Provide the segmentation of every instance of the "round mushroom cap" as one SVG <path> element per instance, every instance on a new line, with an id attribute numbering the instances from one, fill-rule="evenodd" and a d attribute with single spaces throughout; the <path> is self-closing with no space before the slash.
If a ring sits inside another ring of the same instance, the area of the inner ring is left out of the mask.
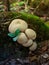
<path id="1" fill-rule="evenodd" d="M 8 31 L 9 29 L 9 32 L 13 33 L 18 29 L 23 32 L 24 31 L 28 28 L 28 24 L 26 23 L 27 22 L 21 19 L 14 19 L 9 26 Z"/>
<path id="2" fill-rule="evenodd" d="M 33 40 L 36 39 L 36 32 L 34 30 L 30 29 L 26 29 L 25 31 L 25 35 L 26 34 L 28 38 Z"/>
<path id="3" fill-rule="evenodd" d="M 35 42 L 33 42 L 32 46 L 29 47 L 29 50 L 34 51 L 35 51 L 37 47 L 37 43 Z"/>
<path id="4" fill-rule="evenodd" d="M 33 41 L 34 40 L 29 39 L 27 43 L 23 44 L 24 47 L 28 47 L 32 45 Z"/>
<path id="5" fill-rule="evenodd" d="M 24 33 L 20 33 L 20 35 L 18 37 L 17 41 L 19 44 L 23 44 L 27 42 L 28 40 L 28 39 Z"/>

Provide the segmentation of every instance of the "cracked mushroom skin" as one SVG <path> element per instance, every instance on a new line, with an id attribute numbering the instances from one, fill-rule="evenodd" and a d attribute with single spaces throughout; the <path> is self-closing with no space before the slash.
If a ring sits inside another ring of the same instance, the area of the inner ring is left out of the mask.
<path id="1" fill-rule="evenodd" d="M 37 47 L 37 43 L 35 42 L 33 42 L 32 46 L 29 47 L 30 52 L 31 51 L 35 51 Z"/>
<path id="2" fill-rule="evenodd" d="M 36 32 L 34 30 L 30 29 L 26 29 L 25 31 L 25 35 L 26 34 L 28 38 L 33 40 L 36 39 Z"/>
<path id="3" fill-rule="evenodd" d="M 27 35 L 26 37 L 25 33 L 20 33 L 20 35 L 18 37 L 17 42 L 20 44 L 25 44 L 28 40 Z"/>
<path id="4" fill-rule="evenodd" d="M 28 28 L 28 24 L 26 23 L 27 22 L 21 19 L 14 19 L 9 26 L 8 31 L 9 29 L 9 32 L 13 33 L 18 29 L 23 32 Z"/>

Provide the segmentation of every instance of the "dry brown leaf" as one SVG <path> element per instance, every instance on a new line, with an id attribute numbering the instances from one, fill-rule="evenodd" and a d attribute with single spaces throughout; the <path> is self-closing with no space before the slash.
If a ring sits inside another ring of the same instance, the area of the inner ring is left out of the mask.
<path id="1" fill-rule="evenodd" d="M 47 46 L 43 46 L 45 47 L 42 47 L 42 50 L 43 52 L 47 50 Z"/>
<path id="2" fill-rule="evenodd" d="M 28 58 L 30 59 L 28 60 L 32 61 L 37 60 L 37 56 L 33 56 Z"/>

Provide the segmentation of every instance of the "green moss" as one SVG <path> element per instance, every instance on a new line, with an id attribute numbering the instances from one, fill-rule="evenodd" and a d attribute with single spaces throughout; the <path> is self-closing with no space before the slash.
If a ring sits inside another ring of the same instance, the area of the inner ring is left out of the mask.
<path id="1" fill-rule="evenodd" d="M 39 41 L 49 39 L 49 26 L 47 26 L 43 21 L 45 20 L 40 19 L 38 16 L 26 13 L 22 12 L 21 11 L 19 15 L 20 15 L 19 19 L 20 18 L 26 21 L 29 25 L 29 27 L 35 30 L 37 34 L 37 40 Z"/>
<path id="2" fill-rule="evenodd" d="M 46 22 L 45 23 L 49 28 L 49 21 L 48 21 Z"/>
<path id="3" fill-rule="evenodd" d="M 9 14 L 5 17 L 8 19 L 12 19 L 10 21 L 16 18 L 19 18 L 24 20 L 28 23 L 29 27 L 35 30 L 37 34 L 37 41 L 40 41 L 49 39 L 49 26 L 44 23 L 44 20 L 40 19 L 40 17 L 38 17 L 38 16 L 27 13 L 23 12 L 18 12 L 20 13 L 14 12 L 10 12 L 12 13 L 7 13 Z"/>

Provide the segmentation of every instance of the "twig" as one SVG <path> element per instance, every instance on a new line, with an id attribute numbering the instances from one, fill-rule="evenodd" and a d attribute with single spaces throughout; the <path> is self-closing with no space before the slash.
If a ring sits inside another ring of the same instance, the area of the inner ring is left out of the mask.
<path id="1" fill-rule="evenodd" d="M 37 12 L 36 11 L 39 7 L 42 2 L 43 4 L 44 0 L 40 0 L 42 1 L 39 3 L 39 6 L 38 4 L 36 8 L 35 8 L 33 13 Z"/>

